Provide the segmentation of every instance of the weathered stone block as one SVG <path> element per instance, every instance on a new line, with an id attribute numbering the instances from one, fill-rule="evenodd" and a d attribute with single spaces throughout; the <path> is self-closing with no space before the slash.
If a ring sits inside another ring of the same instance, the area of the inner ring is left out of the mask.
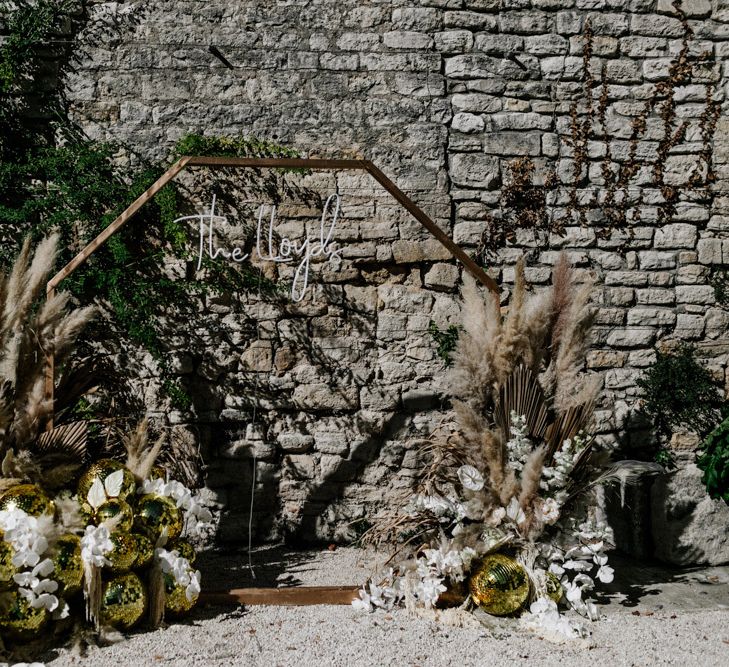
<path id="1" fill-rule="evenodd" d="M 654 241 L 654 245 L 656 249 L 660 249 L 669 248 L 673 249 L 684 248 L 693 248 L 696 246 L 697 232 L 696 226 L 685 223 L 667 224 L 656 230 Z"/>
<path id="2" fill-rule="evenodd" d="M 467 113 L 458 113 L 454 115 L 451 125 L 451 128 L 459 132 L 468 133 L 480 132 L 483 131 L 485 123 L 481 116 Z"/>
<path id="3" fill-rule="evenodd" d="M 489 155 L 512 156 L 539 156 L 541 148 L 541 141 L 539 133 L 529 132 L 509 132 L 503 131 L 494 133 L 487 133 L 483 135 L 483 142 L 484 152 Z"/>
<path id="4" fill-rule="evenodd" d="M 467 94 L 454 94 L 451 101 L 454 109 L 465 112 L 482 113 L 492 113 L 501 110 L 502 106 L 502 101 L 497 97 L 491 95 L 478 93 L 469 93 Z"/>
<path id="5" fill-rule="evenodd" d="M 638 254 L 638 260 L 641 269 L 649 270 L 672 269 L 676 267 L 676 254 L 672 252 L 646 251 L 640 251 Z"/>
<path id="6" fill-rule="evenodd" d="M 539 34 L 548 32 L 547 14 L 540 11 L 528 11 L 516 12 L 501 13 L 499 16 L 499 30 L 503 33 Z"/>
<path id="7" fill-rule="evenodd" d="M 553 119 L 547 115 L 532 113 L 498 113 L 488 116 L 489 126 L 492 131 L 511 130 L 530 130 L 534 129 L 543 130 L 547 130 L 552 129 Z"/>
<path id="8" fill-rule="evenodd" d="M 640 289 L 636 290 L 636 297 L 637 303 L 642 304 L 669 305 L 674 304 L 676 300 L 676 295 L 675 291 L 670 289 L 649 288 L 647 289 Z"/>
<path id="9" fill-rule="evenodd" d="M 679 314 L 676 321 L 675 334 L 678 338 L 683 340 L 690 339 L 694 340 L 699 338 L 704 334 L 705 326 L 704 316 L 699 315 Z"/>
<path id="10" fill-rule="evenodd" d="M 610 332 L 607 338 L 607 344 L 612 347 L 624 348 L 641 347 L 645 347 L 651 345 L 655 338 L 655 331 L 648 329 L 629 329 L 627 330 L 614 330 Z"/>
<path id="11" fill-rule="evenodd" d="M 698 255 L 698 261 L 703 264 L 723 264 L 722 245 L 722 240 L 714 238 L 704 238 L 699 240 L 697 245 Z"/>
<path id="12" fill-rule="evenodd" d="M 450 252 L 445 246 L 435 239 L 429 239 L 422 241 L 409 241 L 401 240 L 393 242 L 392 247 L 393 256 L 397 264 L 415 263 L 425 261 L 444 260 L 452 258 Z"/>
<path id="13" fill-rule="evenodd" d="M 675 289 L 677 303 L 702 304 L 713 304 L 715 301 L 714 288 L 710 285 L 678 285 Z"/>
<path id="14" fill-rule="evenodd" d="M 356 386 L 338 385 L 332 386 L 322 383 L 317 384 L 301 385 L 296 386 L 293 393 L 293 403 L 301 409 L 316 411 L 325 411 L 350 410 L 357 409 L 359 402 L 359 392 Z"/>
<path id="15" fill-rule="evenodd" d="M 392 20 L 394 27 L 403 30 L 416 30 L 426 32 L 430 32 L 440 29 L 442 25 L 442 13 L 434 8 L 397 8 L 392 11 Z"/>
<path id="16" fill-rule="evenodd" d="M 627 318 L 627 322 L 628 326 L 672 326 L 676 321 L 676 314 L 671 309 L 665 308 L 633 308 L 628 311 Z"/>
<path id="17" fill-rule="evenodd" d="M 270 341 L 262 341 L 254 341 L 249 347 L 241 356 L 241 366 L 243 370 L 249 370 L 259 372 L 271 372 L 273 365 L 273 351 Z"/>
<path id="18" fill-rule="evenodd" d="M 446 27 L 459 29 L 463 28 L 472 31 L 491 31 L 496 27 L 497 21 L 496 17 L 492 15 L 479 12 L 465 11 L 449 11 L 445 12 L 444 21 Z"/>
<path id="19" fill-rule="evenodd" d="M 455 154 L 450 157 L 451 177 L 455 185 L 469 187 L 478 187 L 486 189 L 491 189 L 497 186 L 499 182 L 499 164 L 498 159 L 487 155 L 469 154 Z"/>
<path id="20" fill-rule="evenodd" d="M 392 31 L 384 34 L 383 39 L 384 44 L 389 48 L 414 50 L 431 48 L 434 39 L 429 35 L 421 32 L 407 31 Z"/>
<path id="21" fill-rule="evenodd" d="M 299 453 L 308 451 L 313 447 L 314 441 L 314 437 L 309 435 L 298 432 L 282 432 L 277 437 L 277 442 L 280 448 L 286 452 L 294 452 Z"/>
<path id="22" fill-rule="evenodd" d="M 558 35 L 550 34 L 545 35 L 529 36 L 524 40 L 524 47 L 526 52 L 539 56 L 550 56 L 567 54 L 569 50 L 569 46 L 568 42 L 565 38 Z"/>
<path id="23" fill-rule="evenodd" d="M 518 80 L 527 78 L 528 72 L 521 66 L 512 60 L 504 58 L 499 58 L 477 54 L 466 54 L 451 57 L 446 59 L 445 72 L 446 76 L 465 79 L 478 79 L 496 76 L 509 78 Z"/>
<path id="24" fill-rule="evenodd" d="M 318 433 L 314 435 L 315 445 L 315 449 L 320 452 L 328 454 L 335 454 L 340 457 L 346 457 L 349 452 L 349 445 L 347 435 L 341 431 L 337 433 Z"/>
<path id="25" fill-rule="evenodd" d="M 458 267 L 452 264 L 439 263 L 432 266 L 430 270 L 426 273 L 424 280 L 425 286 L 441 290 L 450 290 L 454 288 L 459 278 L 459 274 Z"/>
<path id="26" fill-rule="evenodd" d="M 453 30 L 435 33 L 434 40 L 436 50 L 448 54 L 464 53 L 472 49 L 474 42 L 474 36 L 470 31 L 462 30 Z"/>
<path id="27" fill-rule="evenodd" d="M 719 500 L 712 500 L 708 495 L 702 482 L 702 472 L 695 464 L 691 463 L 671 474 L 658 477 L 653 485 L 651 496 L 652 504 L 651 519 L 655 556 L 661 560 L 683 567 L 702 564 L 719 565 L 729 562 L 729 532 L 725 529 L 729 523 L 729 506 Z"/>
<path id="28" fill-rule="evenodd" d="M 676 18 L 662 15 L 640 14 L 635 14 L 631 16 L 630 28 L 632 32 L 639 35 L 666 37 L 680 37 L 683 33 L 683 28 L 680 21 Z"/>

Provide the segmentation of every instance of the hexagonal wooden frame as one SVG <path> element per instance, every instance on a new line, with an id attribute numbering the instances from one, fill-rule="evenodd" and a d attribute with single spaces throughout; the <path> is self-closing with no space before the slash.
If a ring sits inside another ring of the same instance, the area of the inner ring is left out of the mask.
<path id="1" fill-rule="evenodd" d="M 343 159 L 267 158 L 238 158 L 185 156 L 172 165 L 168 170 L 50 280 L 47 284 L 47 297 L 52 298 L 59 284 L 79 267 L 100 247 L 125 224 L 168 183 L 187 167 L 207 167 L 213 169 L 265 168 L 306 169 L 321 171 L 356 170 L 367 172 L 405 209 L 433 235 L 481 283 L 495 293 L 499 291 L 495 281 L 445 233 L 406 195 L 369 160 Z M 54 357 L 50 352 L 47 356 L 46 395 L 53 402 L 54 384 Z"/>
<path id="2" fill-rule="evenodd" d="M 59 284 L 80 266 L 130 219 L 168 183 L 187 167 L 232 168 L 302 168 L 321 171 L 334 170 L 353 170 L 366 171 L 439 241 L 458 259 L 473 276 L 486 287 L 498 294 L 498 288 L 494 280 L 489 276 L 408 197 L 369 160 L 346 160 L 279 158 L 226 158 L 185 156 L 176 162 L 147 190 L 53 277 L 47 284 L 47 297 L 52 298 Z M 200 598 L 210 603 L 227 604 L 309 605 L 314 604 L 348 604 L 357 597 L 358 589 L 347 586 L 329 586 L 288 589 L 250 588 L 204 593 Z M 51 352 L 47 357 L 46 395 L 53 403 L 54 387 L 54 358 Z M 47 428 L 53 428 L 52 419 Z"/>

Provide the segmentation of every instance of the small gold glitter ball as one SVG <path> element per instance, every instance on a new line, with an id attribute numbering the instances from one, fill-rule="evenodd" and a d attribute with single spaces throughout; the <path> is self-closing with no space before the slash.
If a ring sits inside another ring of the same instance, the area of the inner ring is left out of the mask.
<path id="1" fill-rule="evenodd" d="M 187 540 L 182 539 L 178 539 L 170 542 L 165 548 L 169 551 L 177 551 L 180 557 L 185 558 L 192 566 L 196 559 L 196 553 L 193 547 Z"/>
<path id="2" fill-rule="evenodd" d="M 174 540 L 181 534 L 183 526 L 182 514 L 172 499 L 154 494 L 147 494 L 138 499 L 136 506 L 134 525 L 135 531 L 144 534 L 156 543 L 163 530 L 167 527 L 167 536 L 169 540 Z"/>
<path id="3" fill-rule="evenodd" d="M 81 557 L 81 545 L 79 536 L 68 534 L 59 538 L 55 546 L 53 555 L 54 569 L 52 578 L 59 583 L 61 594 L 67 598 L 78 592 L 81 588 L 83 573 L 83 565 Z"/>
<path id="4" fill-rule="evenodd" d="M 0 591 L 7 590 L 14 587 L 13 575 L 18 571 L 12 563 L 12 558 L 14 554 L 14 550 L 10 544 L 4 540 L 4 535 L 0 531 Z"/>
<path id="5" fill-rule="evenodd" d="M 195 594 L 191 600 L 187 600 L 186 587 L 177 584 L 173 576 L 169 573 L 164 575 L 164 581 L 166 597 L 165 600 L 165 613 L 173 617 L 182 615 L 190 611 L 195 605 L 198 599 L 199 595 Z"/>
<path id="6" fill-rule="evenodd" d="M 7 607 L 4 603 L 0 612 L 0 635 L 4 639 L 10 639 L 16 641 L 25 641 L 37 639 L 49 619 L 49 614 L 43 606 L 35 610 L 16 590 L 6 594 Z"/>
<path id="7" fill-rule="evenodd" d="M 154 551 L 155 547 L 153 542 L 147 537 L 141 534 L 136 533 L 132 535 L 136 541 L 137 558 L 134 563 L 133 567 L 136 569 L 142 569 L 148 566 L 151 562 L 154 556 Z"/>
<path id="8" fill-rule="evenodd" d="M 552 572 L 547 572 L 545 577 L 546 581 L 546 590 L 547 596 L 555 602 L 559 603 L 563 595 L 563 589 L 559 580 Z"/>
<path id="9" fill-rule="evenodd" d="M 500 616 L 512 614 L 519 610 L 526 602 L 529 596 L 530 582 L 524 569 L 512 558 L 499 554 L 487 555 L 469 581 L 469 587 L 472 598 L 484 611 L 490 614 Z"/>
<path id="10" fill-rule="evenodd" d="M 37 517 L 43 514 L 53 514 L 55 508 L 53 504 L 46 494 L 39 486 L 31 484 L 22 484 L 13 487 L 3 493 L 0 497 L 0 510 L 7 510 L 20 509 L 32 516 Z"/>
<path id="11" fill-rule="evenodd" d="M 105 557 L 110 561 L 111 565 L 107 566 L 112 572 L 119 573 L 128 571 L 134 564 L 137 559 L 137 541 L 132 534 L 119 531 L 115 531 L 110 534 L 110 539 L 113 545 L 113 549 Z"/>
<path id="12" fill-rule="evenodd" d="M 130 505 L 124 500 L 116 498 L 112 498 L 103 503 L 95 512 L 94 522 L 97 526 L 118 516 L 117 522 L 113 529 L 127 532 L 131 530 L 133 522 L 133 511 Z"/>
<path id="13" fill-rule="evenodd" d="M 132 473 L 119 462 L 111 459 L 102 459 L 93 463 L 81 476 L 78 483 L 77 491 L 79 499 L 82 503 L 87 500 L 89 490 L 96 479 L 98 479 L 103 483 L 109 475 L 119 470 L 124 470 L 124 478 L 119 496 L 120 499 L 125 499 L 135 491 L 135 482 Z"/>
<path id="14" fill-rule="evenodd" d="M 108 625 L 121 630 L 127 630 L 133 627 L 141 618 L 144 614 L 147 602 L 147 596 L 143 583 L 135 573 L 128 573 L 114 577 L 103 586 L 100 620 L 103 625 Z"/>

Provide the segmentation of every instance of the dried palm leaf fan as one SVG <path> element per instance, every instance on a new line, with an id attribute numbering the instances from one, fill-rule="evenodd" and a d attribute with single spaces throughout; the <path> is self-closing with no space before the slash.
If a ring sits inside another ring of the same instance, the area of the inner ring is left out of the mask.
<path id="1" fill-rule="evenodd" d="M 53 412 L 54 405 L 45 397 L 45 361 L 47 353 L 52 353 L 58 365 L 68 374 L 67 363 L 72 354 L 77 337 L 93 316 L 94 307 L 68 309 L 69 294 L 61 292 L 41 303 L 43 289 L 56 261 L 58 237 L 55 233 L 39 243 L 32 257 L 30 239 L 26 239 L 9 275 L 0 274 L 0 398 L 0 454 L 4 484 L 23 481 L 42 482 L 46 488 L 55 488 L 69 481 L 85 458 L 87 431 L 85 423 L 61 424 L 49 432 L 42 432 Z M 77 379 L 73 392 L 68 384 L 59 393 L 68 404 L 90 389 L 88 382 Z"/>
<path id="2" fill-rule="evenodd" d="M 525 417 L 529 435 L 539 440 L 544 440 L 548 427 L 549 415 L 545 395 L 536 375 L 528 368 L 522 365 L 516 368 L 501 387 L 496 398 L 494 413 L 494 420 L 497 426 L 506 434 L 511 433 L 511 414 L 515 413 Z"/>

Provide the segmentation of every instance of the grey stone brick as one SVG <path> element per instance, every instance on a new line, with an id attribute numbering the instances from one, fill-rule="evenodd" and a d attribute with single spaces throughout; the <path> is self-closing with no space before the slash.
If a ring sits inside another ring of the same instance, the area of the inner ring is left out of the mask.
<path id="1" fill-rule="evenodd" d="M 497 21 L 495 15 L 477 12 L 467 11 L 450 11 L 445 13 L 444 20 L 445 27 L 460 29 L 466 29 L 472 31 L 490 31 L 496 29 Z"/>
<path id="2" fill-rule="evenodd" d="M 693 248 L 696 246 L 697 234 L 697 228 L 693 225 L 683 223 L 667 224 L 656 230 L 654 241 L 655 248 L 660 249 L 668 248 L 672 249 L 687 248 Z"/>
<path id="3" fill-rule="evenodd" d="M 481 132 L 484 128 L 484 121 L 481 116 L 467 113 L 458 113 L 454 115 L 451 126 L 455 130 L 459 132 L 468 133 Z"/>
<path id="4" fill-rule="evenodd" d="M 499 30 L 503 33 L 538 34 L 547 32 L 547 14 L 540 11 L 520 12 L 501 13 L 499 16 Z"/>
<path id="5" fill-rule="evenodd" d="M 480 187 L 486 189 L 491 189 L 499 184 L 499 164 L 498 159 L 487 155 L 469 154 L 455 154 L 450 157 L 451 177 L 456 185 L 470 187 Z"/>
<path id="6" fill-rule="evenodd" d="M 539 133 L 529 132 L 515 132 L 503 131 L 494 133 L 487 133 L 483 135 L 483 142 L 484 152 L 488 155 L 513 156 L 539 156 L 541 147 L 541 139 Z"/>
<path id="7" fill-rule="evenodd" d="M 471 50 L 474 44 L 474 36 L 470 31 L 462 30 L 448 30 L 450 31 L 439 32 L 435 33 L 434 40 L 436 50 L 444 53 L 451 54 L 464 53 Z"/>

